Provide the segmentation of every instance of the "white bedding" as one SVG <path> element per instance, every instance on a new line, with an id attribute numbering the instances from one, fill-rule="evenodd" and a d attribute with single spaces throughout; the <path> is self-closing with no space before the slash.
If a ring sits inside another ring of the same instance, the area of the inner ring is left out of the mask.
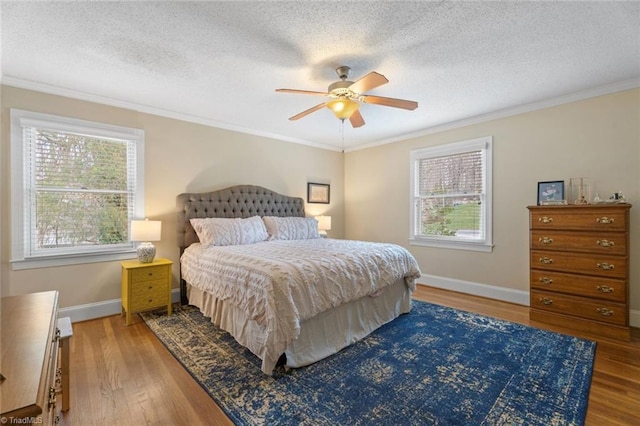
<path id="1" fill-rule="evenodd" d="M 333 239 L 269 241 L 237 246 L 207 247 L 195 243 L 186 249 L 181 259 L 182 276 L 190 285 L 213 295 L 218 299 L 231 304 L 245 313 L 247 318 L 264 326 L 266 333 L 256 338 L 263 340 L 255 343 L 264 349 L 258 354 L 263 360 L 263 371 L 269 374 L 274 366 L 272 360 L 276 360 L 299 335 L 301 322 L 343 304 L 368 296 L 374 295 L 403 278 L 410 291 L 415 290 L 415 280 L 421 275 L 417 263 L 410 253 L 398 245 Z"/>

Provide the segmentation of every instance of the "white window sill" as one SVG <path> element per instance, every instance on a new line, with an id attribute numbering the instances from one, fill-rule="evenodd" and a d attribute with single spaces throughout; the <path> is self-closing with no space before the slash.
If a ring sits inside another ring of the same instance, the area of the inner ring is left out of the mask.
<path id="1" fill-rule="evenodd" d="M 33 258 L 27 259 L 11 260 L 12 270 L 21 270 L 41 268 L 93 263 L 114 261 L 130 259 L 136 258 L 136 250 L 129 250 L 112 253 L 104 253 L 77 255 L 58 256 L 52 257 Z"/>
<path id="2" fill-rule="evenodd" d="M 493 246 L 492 244 L 474 242 L 460 241 L 450 241 L 430 239 L 426 239 L 410 238 L 409 241 L 410 245 L 431 247 L 451 249 L 462 250 L 485 252 L 492 252 Z"/>

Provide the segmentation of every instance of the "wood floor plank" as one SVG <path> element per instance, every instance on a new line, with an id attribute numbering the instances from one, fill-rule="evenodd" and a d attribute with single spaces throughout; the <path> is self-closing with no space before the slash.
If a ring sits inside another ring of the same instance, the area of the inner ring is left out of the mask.
<path id="1" fill-rule="evenodd" d="M 71 341 L 71 409 L 62 416 L 62 425 L 127 425 L 136 426 L 144 424 L 173 425 L 232 425 L 231 421 L 192 377 L 135 314 L 132 326 L 127 327 L 123 318 L 118 315 L 74 324 L 74 335 Z M 640 425 L 640 330 L 633 329 L 631 342 L 621 342 L 598 338 L 595 363 L 586 421 L 586 426 L 629 425 Z M 580 337 L 590 337 L 570 330 L 529 321 L 528 307 L 419 285 L 414 295 L 416 299 Z"/>

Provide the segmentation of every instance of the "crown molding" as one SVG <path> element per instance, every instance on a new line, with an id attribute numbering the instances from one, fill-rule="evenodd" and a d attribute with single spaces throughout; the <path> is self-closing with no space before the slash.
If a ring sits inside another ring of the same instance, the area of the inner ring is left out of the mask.
<path id="1" fill-rule="evenodd" d="M 345 150 L 345 152 L 351 152 L 374 147 L 398 142 L 451 130 L 467 126 L 512 116 L 534 111 L 569 103 L 628 90 L 634 89 L 640 87 L 640 78 L 634 78 L 598 87 L 572 93 L 531 103 L 499 110 L 475 116 L 433 126 L 416 132 L 404 134 L 396 137 L 358 146 Z"/>
<path id="2" fill-rule="evenodd" d="M 3 75 L 0 79 L 0 83 L 9 86 L 96 103 L 179 120 L 272 139 L 299 144 L 332 151 L 341 152 L 342 148 L 301 139 L 293 138 L 243 127 L 202 117 L 115 99 L 37 82 Z M 426 128 L 416 132 L 408 133 L 396 137 L 343 149 L 348 153 L 429 135 L 489 121 L 596 97 L 632 89 L 640 87 L 640 78 L 634 78 L 610 84 L 518 106 L 503 109 Z"/>
<path id="3" fill-rule="evenodd" d="M 0 83 L 4 85 L 29 90 L 90 102 L 121 108 L 154 115 L 232 131 L 257 136 L 288 142 L 300 144 L 322 149 L 336 151 L 342 151 L 338 147 L 301 139 L 287 137 L 282 135 L 247 128 L 224 122 L 209 119 L 194 115 L 181 113 L 136 103 L 124 101 L 112 98 L 46 84 L 17 78 L 9 76 L 1 76 Z"/>

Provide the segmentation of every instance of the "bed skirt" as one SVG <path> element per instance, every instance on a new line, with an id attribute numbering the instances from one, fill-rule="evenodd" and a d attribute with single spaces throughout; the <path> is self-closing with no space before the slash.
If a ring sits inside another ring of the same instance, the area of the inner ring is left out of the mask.
<path id="1" fill-rule="evenodd" d="M 411 310 L 411 293 L 403 278 L 387 288 L 375 298 L 370 296 L 344 304 L 302 322 L 300 326 L 300 335 L 286 348 L 286 366 L 294 368 L 311 364 L 333 354 L 363 338 L 384 324 Z M 223 301 L 193 286 L 187 285 L 189 304 L 194 305 L 217 326 L 228 332 L 239 342 L 262 360 L 262 370 L 269 375 L 279 359 L 268 359 L 266 355 L 264 326 L 252 320 L 248 320 L 245 314 L 234 306 Z"/>

